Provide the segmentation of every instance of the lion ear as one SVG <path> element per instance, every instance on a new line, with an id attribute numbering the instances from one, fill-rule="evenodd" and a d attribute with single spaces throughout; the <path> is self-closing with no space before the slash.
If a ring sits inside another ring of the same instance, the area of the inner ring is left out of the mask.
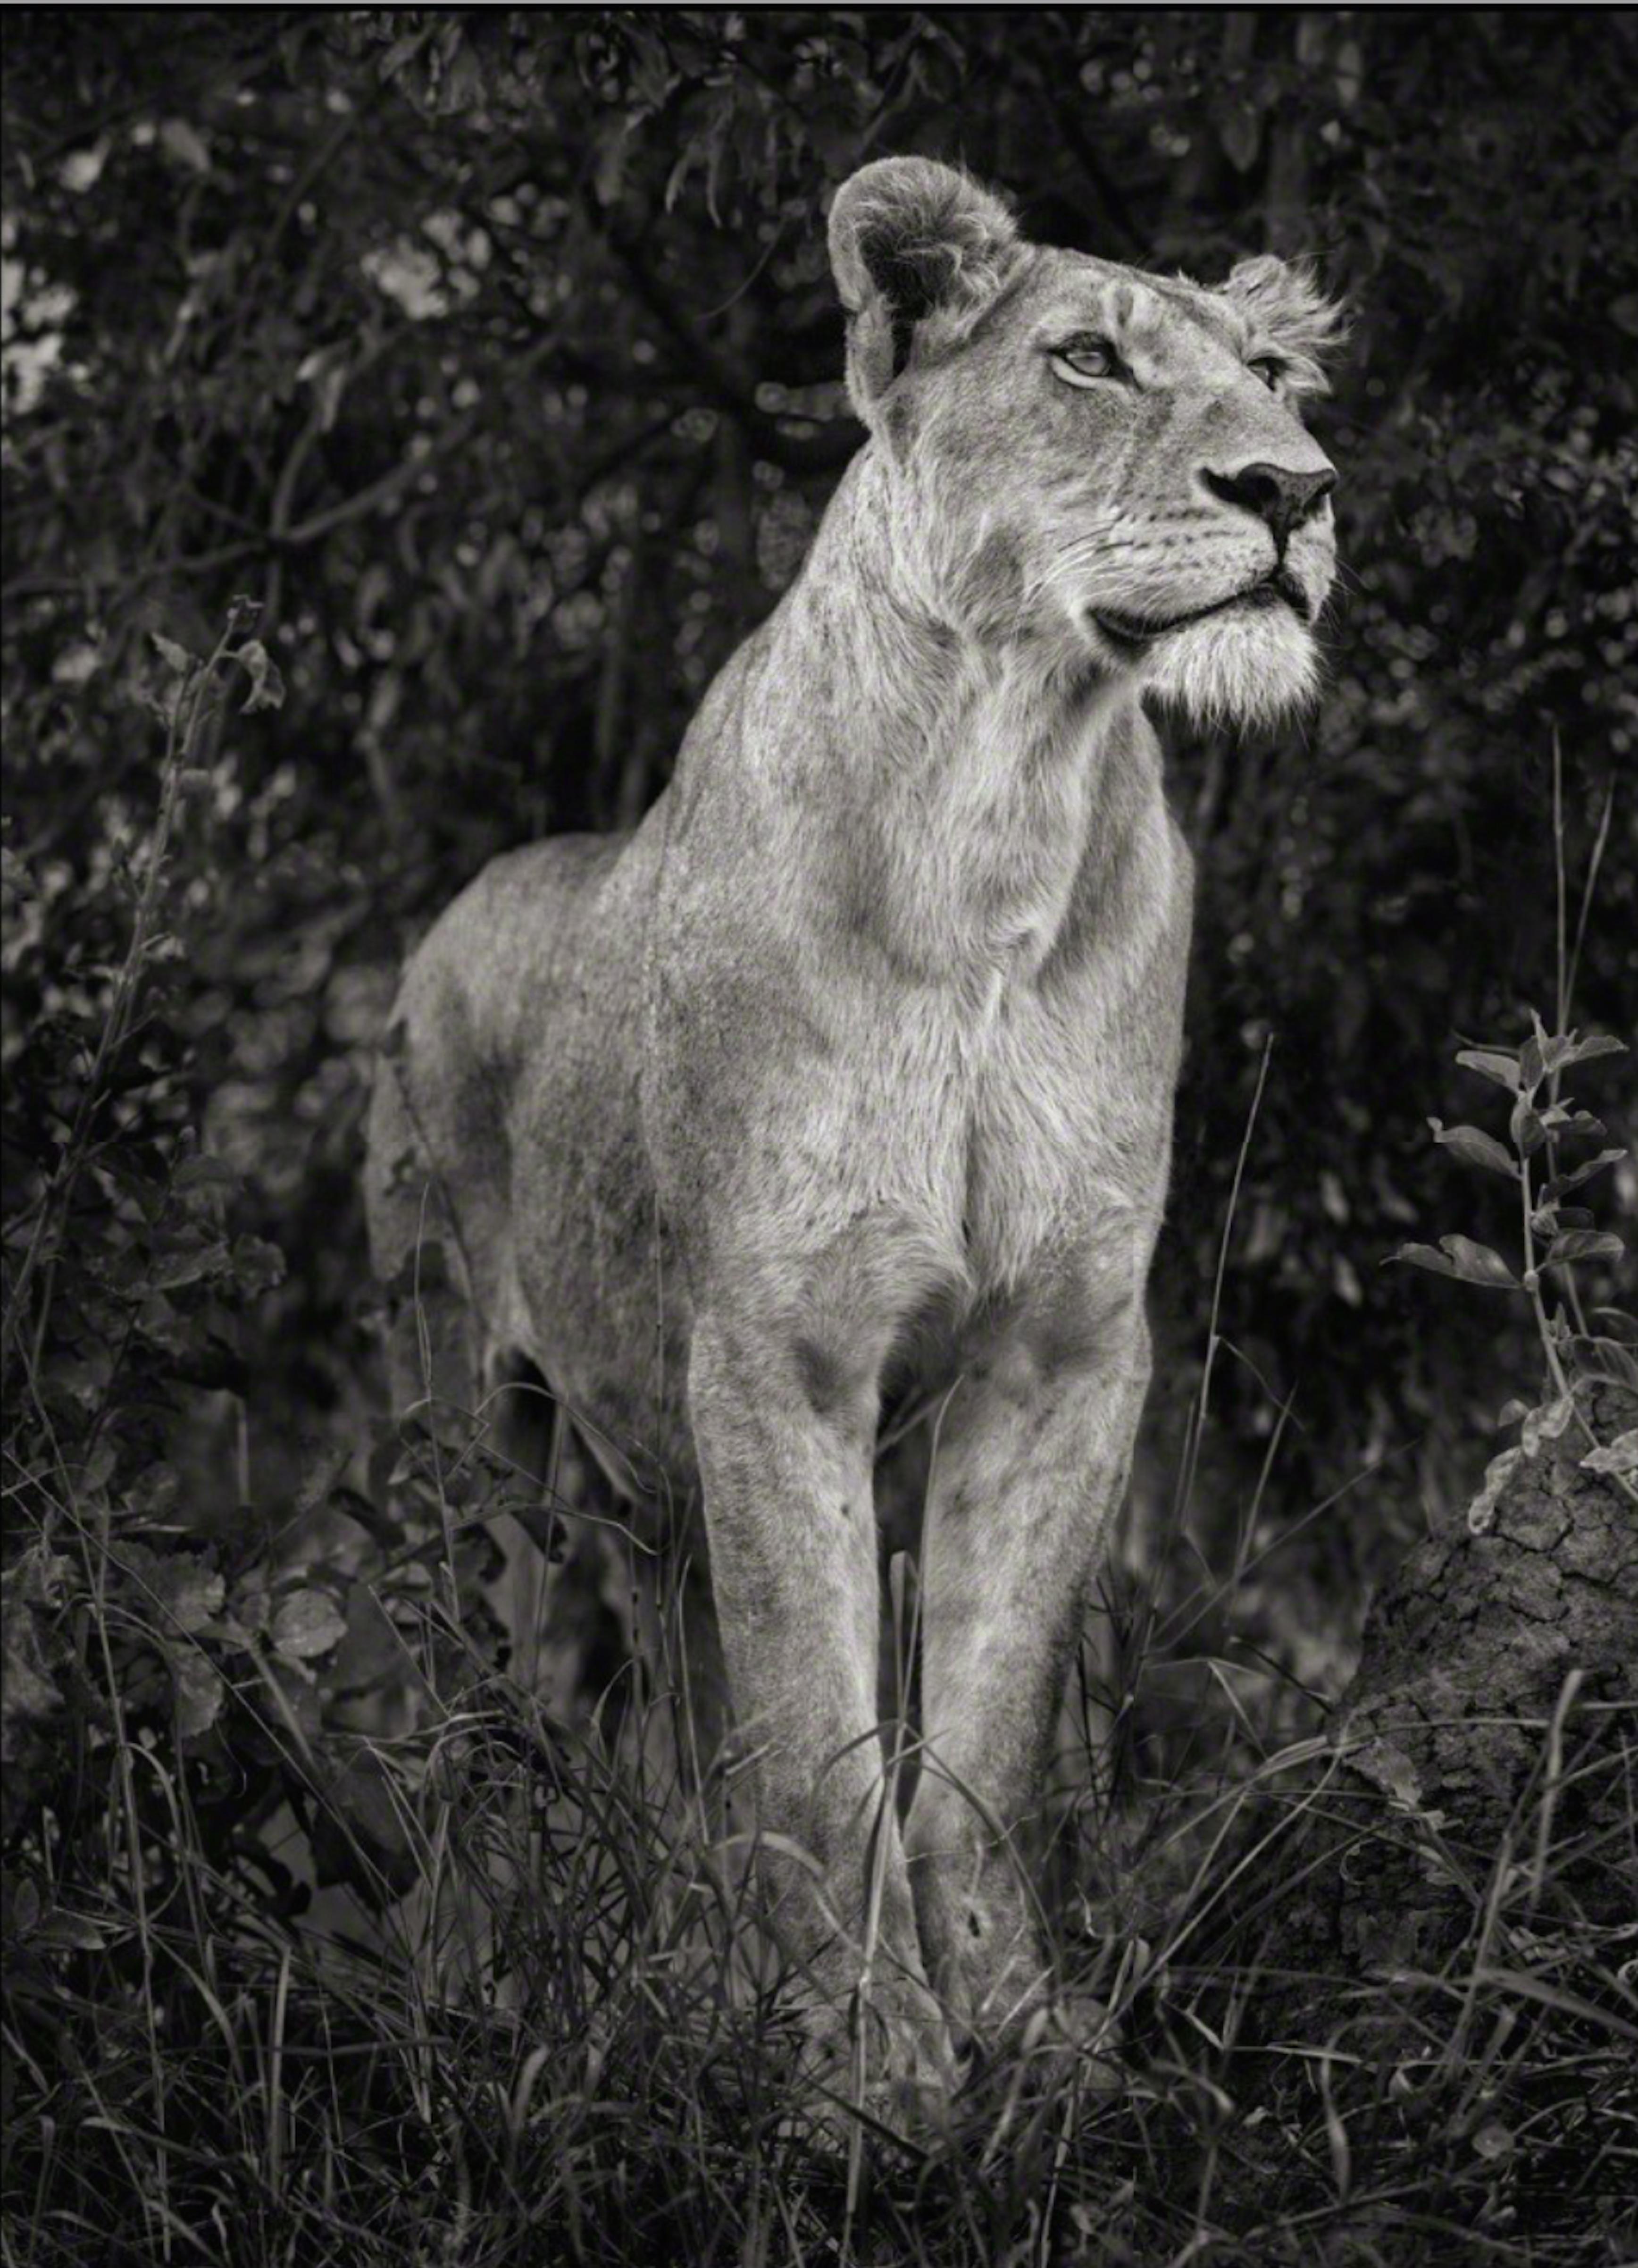
<path id="1" fill-rule="evenodd" d="M 1343 306 L 1325 295 L 1311 262 L 1262 254 L 1242 261 L 1233 269 L 1221 290 L 1288 358 L 1303 392 L 1327 392 L 1325 363 L 1346 335 L 1348 320 Z"/>
<path id="2" fill-rule="evenodd" d="M 1000 198 L 952 167 L 917 157 L 878 160 L 852 175 L 836 193 L 829 219 L 830 256 L 840 294 L 849 319 L 848 383 L 858 414 L 869 423 L 876 401 L 904 371 L 920 325 L 937 317 L 956 330 L 988 304 L 1010 273 L 1021 242 L 1010 212 Z"/>

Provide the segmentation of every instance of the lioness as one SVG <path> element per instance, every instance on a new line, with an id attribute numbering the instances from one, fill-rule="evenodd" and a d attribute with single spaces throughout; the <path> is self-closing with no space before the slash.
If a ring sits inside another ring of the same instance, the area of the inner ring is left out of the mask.
<path id="1" fill-rule="evenodd" d="M 783 1932 L 824 1997 L 845 2013 L 868 1945 L 878 2069 L 940 2080 L 956 2034 L 990 2039 L 1040 2003 L 1046 1968 L 1012 1836 L 1035 1808 L 1062 1685 L 1127 1469 L 1150 1367 L 1143 1289 L 1164 1197 L 1190 918 L 1191 860 L 1165 804 L 1150 696 L 1206 719 L 1267 719 L 1308 696 L 1316 678 L 1313 629 L 1333 577 L 1333 468 L 1299 419 L 1334 319 L 1301 275 L 1262 257 L 1213 291 L 1023 241 L 1000 199 L 943 165 L 901 158 L 867 166 L 834 198 L 829 245 L 848 322 L 848 385 L 870 435 L 834 496 L 801 575 L 709 688 L 665 793 L 630 836 L 556 840 L 496 860 L 444 916 L 409 964 L 397 1010 L 403 1042 L 374 1099 L 368 1186 L 378 1266 L 395 1269 L 422 1228 L 430 1181 L 447 1204 L 486 1362 L 528 1357 L 602 1445 L 640 1443 L 679 1495 L 699 1489 L 733 1704 L 754 1756 L 760 1826 L 816 1862 L 782 1876 Z M 920 1776 L 903 1827 L 882 1796 L 872 1455 L 885 1381 L 947 1389 L 922 1536 Z"/>

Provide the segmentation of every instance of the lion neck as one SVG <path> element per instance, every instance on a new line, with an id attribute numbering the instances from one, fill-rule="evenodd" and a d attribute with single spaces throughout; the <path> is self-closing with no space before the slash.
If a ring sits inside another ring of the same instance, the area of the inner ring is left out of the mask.
<path id="1" fill-rule="evenodd" d="M 758 734 L 803 821 L 804 858 L 851 935 L 875 944 L 906 974 L 929 979 L 997 971 L 1030 979 L 1125 894 L 1146 826 L 1162 808 L 1158 747 L 1129 686 L 1098 674 L 1083 655 L 1038 636 L 964 627 L 943 615 L 896 523 L 888 468 L 870 446 L 855 461 L 828 510 L 801 576 L 769 628 L 760 678 L 766 699 L 786 711 Z"/>

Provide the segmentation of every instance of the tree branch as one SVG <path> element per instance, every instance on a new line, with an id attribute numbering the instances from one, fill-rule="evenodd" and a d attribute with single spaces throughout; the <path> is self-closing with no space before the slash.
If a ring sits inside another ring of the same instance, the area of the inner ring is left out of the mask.
<path id="1" fill-rule="evenodd" d="M 634 243 L 610 232 L 604 236 L 635 296 L 684 358 L 687 372 L 709 403 L 740 424 L 760 456 L 794 475 L 839 471 L 855 453 L 863 438 L 863 428 L 851 418 L 841 419 L 810 436 L 790 435 L 776 418 L 760 408 L 742 372 L 693 328 L 667 294 L 646 257 Z"/>

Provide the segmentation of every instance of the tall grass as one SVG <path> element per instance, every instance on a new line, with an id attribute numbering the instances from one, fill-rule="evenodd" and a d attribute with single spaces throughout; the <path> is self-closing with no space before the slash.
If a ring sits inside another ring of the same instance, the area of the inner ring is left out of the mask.
<path id="1" fill-rule="evenodd" d="M 443 1665 L 411 1730 L 356 1742 L 386 1819 L 366 1837 L 356 1801 L 330 1804 L 327 1831 L 348 1845 L 347 1892 L 304 1900 L 328 1800 L 301 1755 L 302 1727 L 266 1698 L 247 1704 L 308 1806 L 281 1846 L 253 1805 L 226 1846 L 201 1807 L 231 1803 L 179 1750 L 127 1721 L 118 1631 L 96 1581 L 97 1529 L 69 1502 L 58 1508 L 86 1553 L 62 1608 L 84 1620 L 88 1742 L 113 1751 L 99 1821 L 40 1820 L 10 1887 L 4 2257 L 21 2263 L 1086 2263 L 1168 2268 L 1187 2262 L 1618 2262 L 1638 2177 L 1637 1921 L 1583 1921 L 1554 1885 L 1587 1861 L 1573 1818 L 1579 1765 L 1563 1725 L 1517 1725 L 1541 1758 L 1489 1867 L 1467 1876 L 1465 1940 L 1435 1974 L 1378 1980 L 1357 1957 L 1294 1972 L 1287 1945 L 1294 1867 L 1345 1864 L 1357 1879 L 1399 1845 L 1391 1802 L 1340 1805 L 1322 1712 L 1274 1668 L 1207 1659 L 1221 1697 L 1209 1764 L 1166 1784 L 1133 1769 L 1120 1815 L 1063 1803 L 1053 1918 L 1067 1985 L 1105 2004 L 1107 2027 L 1079 2046 L 1043 2036 L 972 2071 L 943 2134 L 892 2132 L 808 2085 L 740 1851 L 660 1758 L 680 1752 L 673 1664 L 650 1659 L 617 1740 L 595 1719 L 576 1730 L 453 1631 L 441 1602 L 401 1631 L 420 1662 Z M 1164 1570 L 1128 1611 L 1105 1713 L 1137 1736 L 1146 1677 L 1168 1660 Z M 1260 2022 L 1270 1995 L 1280 2008 L 1348 2004 L 1347 2045 Z M 1104 1758 L 1076 1741 L 1070 1712 L 1060 1786 L 1098 1786 Z M 1183 1610 L 1230 1623 L 1244 1550 L 1216 1595 Z M 1638 1849 L 1638 1808 L 1627 1786 L 1625 1864 Z"/>
<path id="2" fill-rule="evenodd" d="M 1355 1963 L 1293 1974 L 1277 1930 L 1292 1889 L 1280 1857 L 1334 1800 L 1320 1735 L 1257 1756 L 1248 1740 L 1211 1784 L 1152 1793 L 1138 1886 L 1098 1904 L 1097 1943 L 1072 1909 L 1058 1913 L 1071 1977 L 1105 1999 L 1111 2027 L 1092 2050 L 1041 2042 L 974 2071 L 940 2138 L 869 2132 L 851 2163 L 836 2151 L 837 2110 L 797 2085 L 797 2047 L 736 1864 L 632 1758 L 566 1731 L 505 1676 L 481 1668 L 420 1733 L 371 1743 L 416 1859 L 414 1881 L 320 1925 L 268 1891 L 277 1854 L 249 1837 L 225 1867 L 203 1847 L 187 1766 L 122 1731 L 117 1685 L 99 1693 L 121 1760 L 101 1878 L 49 1879 L 36 1905 L 11 1899 L 4 2252 L 14 2263 L 547 2263 L 1120 2262 L 1618 2262 L 1638 2180 L 1638 1922 L 1576 1921 L 1555 1882 L 1587 1861 L 1571 1822 L 1580 1767 L 1561 1725 L 1539 1733 L 1540 1763 L 1489 1869 L 1468 1879 L 1466 1941 L 1435 1974 L 1380 1981 Z M 1348 2000 L 1348 2043 L 1258 2030 L 1258 2002 L 1272 1991 L 1281 2007 Z M 1343 1812 L 1355 1877 L 1397 1845 L 1385 1798 L 1380 1816 Z M 1624 1854 L 1638 1849 L 1629 1786 Z"/>

